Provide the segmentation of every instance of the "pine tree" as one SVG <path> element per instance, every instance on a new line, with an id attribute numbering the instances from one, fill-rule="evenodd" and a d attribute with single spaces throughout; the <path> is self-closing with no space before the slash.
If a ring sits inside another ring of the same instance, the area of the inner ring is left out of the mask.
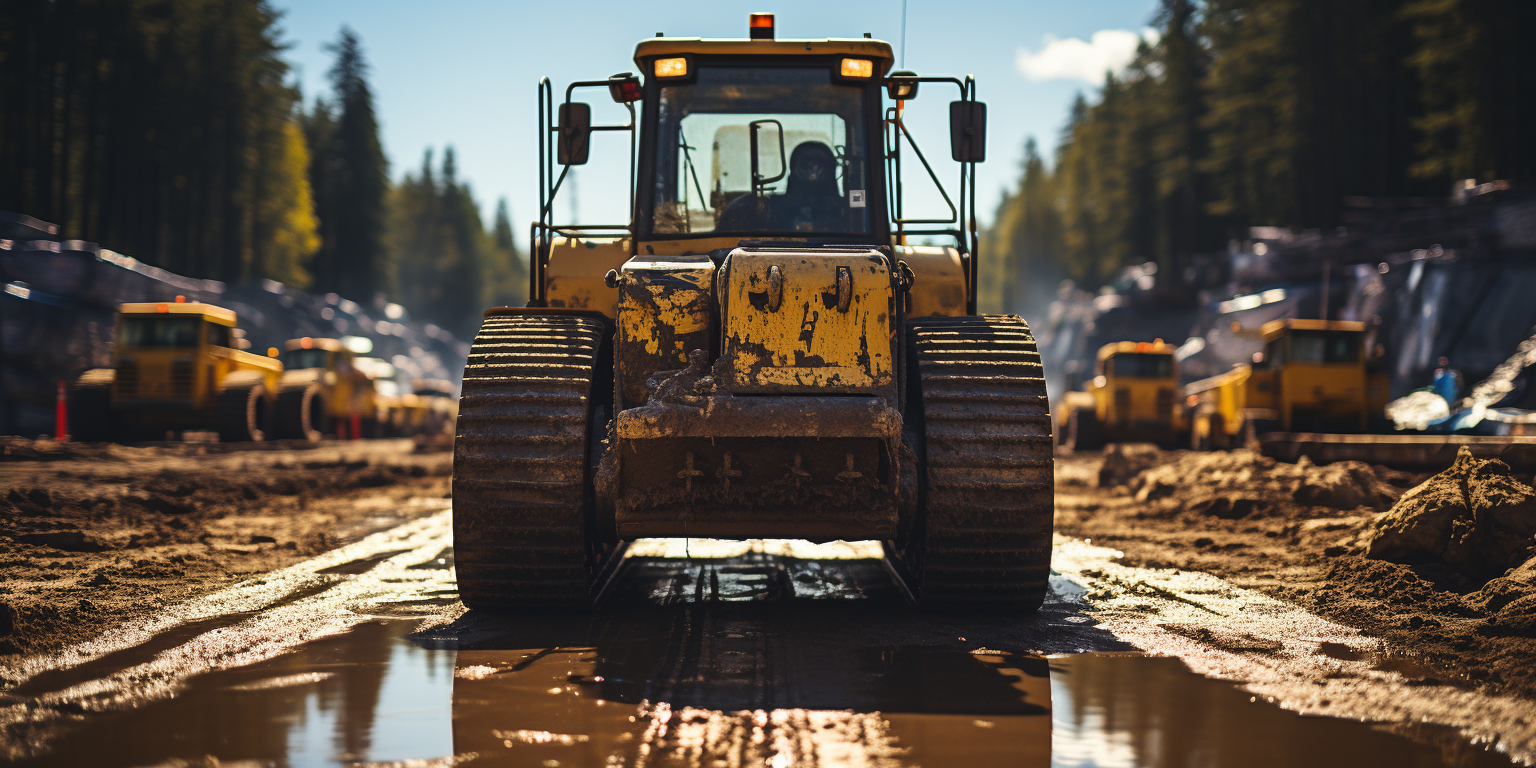
<path id="1" fill-rule="evenodd" d="M 1409 61 L 1423 82 L 1422 99 L 1425 114 L 1413 122 L 1421 137 L 1418 146 L 1420 158 L 1412 170 L 1417 177 L 1442 181 L 1462 179 L 1536 178 L 1536 148 L 1530 138 L 1536 119 L 1536 58 L 1527 38 L 1536 21 L 1536 4 L 1525 0 L 1416 0 L 1402 10 L 1418 45 Z"/>
<path id="2" fill-rule="evenodd" d="M 276 25 L 280 15 L 264 0 L 117 2 L 109 0 L 0 3 L 0 208 L 20 211 L 61 224 L 65 237 L 92 240 L 161 267 L 192 275 L 227 280 L 267 276 L 297 276 L 294 267 L 304 259 L 308 214 L 302 188 L 281 172 L 297 148 L 286 133 L 298 96 L 288 84 Z M 271 223 L 286 216 L 286 226 Z"/>
<path id="3" fill-rule="evenodd" d="M 371 90 L 367 80 L 368 66 L 357 34 L 344 26 L 336 43 L 327 47 L 337 56 L 329 73 L 335 106 L 319 101 L 310 117 L 307 132 L 314 141 L 310 176 L 316 197 L 316 209 L 322 223 L 321 247 L 314 264 L 315 288 L 369 301 L 391 283 L 384 251 L 386 197 L 389 190 L 388 165 L 379 140 Z"/>

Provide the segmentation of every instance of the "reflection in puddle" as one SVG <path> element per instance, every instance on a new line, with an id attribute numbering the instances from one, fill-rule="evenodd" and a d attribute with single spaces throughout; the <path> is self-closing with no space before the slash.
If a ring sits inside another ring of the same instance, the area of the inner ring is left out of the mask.
<path id="1" fill-rule="evenodd" d="M 177 697 L 86 719 L 34 765 L 153 766 L 214 763 L 283 766 L 333 766 L 416 760 L 418 765 L 640 768 L 778 768 L 824 766 L 967 768 L 990 766 L 1223 766 L 1508 765 L 1496 755 L 1459 743 L 1446 752 L 1361 723 L 1297 716 L 1224 683 L 1190 673 L 1179 660 L 1109 652 L 1043 656 L 993 648 L 1114 647 L 1051 605 L 1040 617 L 940 618 L 906 607 L 876 562 L 815 560 L 753 551 L 704 562 L 654 556 L 633 558 L 610 601 L 587 615 L 470 617 L 414 636 L 415 620 L 378 619 L 262 663 L 195 676 Z"/>
<path id="2" fill-rule="evenodd" d="M 451 719 L 453 651 L 428 650 L 405 640 L 415 621 L 388 621 L 366 623 L 347 633 L 313 642 L 291 653 L 258 664 L 195 676 L 178 696 L 134 709 L 97 716 L 75 726 L 75 731 L 55 741 L 53 752 L 23 765 L 102 766 L 210 765 L 246 761 L 263 766 L 332 766 L 368 761 L 432 758 L 452 754 Z"/>

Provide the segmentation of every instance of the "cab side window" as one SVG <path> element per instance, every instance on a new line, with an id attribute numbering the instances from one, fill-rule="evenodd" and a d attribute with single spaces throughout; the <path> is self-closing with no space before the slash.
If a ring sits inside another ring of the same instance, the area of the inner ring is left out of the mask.
<path id="1" fill-rule="evenodd" d="M 231 328 L 221 325 L 213 323 L 207 323 L 207 337 L 209 345 L 227 348 L 232 348 L 231 333 Z"/>

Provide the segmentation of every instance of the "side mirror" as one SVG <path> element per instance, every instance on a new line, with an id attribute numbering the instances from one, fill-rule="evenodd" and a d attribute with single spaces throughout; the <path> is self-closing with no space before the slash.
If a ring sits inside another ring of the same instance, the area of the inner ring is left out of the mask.
<path id="1" fill-rule="evenodd" d="M 916 74 L 910 71 L 899 70 L 889 74 L 886 82 L 886 86 L 889 97 L 893 100 L 901 101 L 913 99 L 917 95 L 919 83 Z"/>
<path id="2" fill-rule="evenodd" d="M 950 125 L 953 159 L 958 162 L 976 163 L 985 161 L 986 115 L 986 103 L 971 101 L 955 101 L 950 103 Z"/>
<path id="3" fill-rule="evenodd" d="M 562 165 L 582 165 L 588 162 L 592 129 L 590 104 L 567 102 L 559 106 L 558 121 L 557 160 Z"/>

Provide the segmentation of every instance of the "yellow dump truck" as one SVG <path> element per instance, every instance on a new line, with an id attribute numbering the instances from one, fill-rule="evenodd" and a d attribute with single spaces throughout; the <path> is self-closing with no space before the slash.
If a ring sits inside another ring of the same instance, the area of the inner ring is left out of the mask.
<path id="1" fill-rule="evenodd" d="M 78 378 L 71 394 L 70 431 L 76 439 L 91 441 L 118 439 L 164 439 L 168 433 L 215 430 L 224 441 L 261 441 L 269 436 L 282 364 L 271 356 L 266 357 L 239 350 L 235 332 L 237 318 L 232 310 L 204 303 L 178 300 L 173 302 L 122 304 L 116 319 L 113 367 L 87 371 Z"/>
<path id="2" fill-rule="evenodd" d="M 539 88 L 540 220 L 533 225 L 529 305 L 490 309 L 468 356 L 460 401 L 453 469 L 455 558 L 460 596 L 473 609 L 586 605 L 627 541 L 643 536 L 880 540 L 921 605 L 1032 609 L 1045 597 L 1051 549 L 1054 482 L 1050 417 L 1040 359 L 1028 325 L 1016 315 L 977 315 L 976 163 L 984 158 L 985 112 L 973 79 L 892 72 L 892 46 L 876 39 L 776 39 L 772 15 L 754 13 L 745 39 L 649 38 L 636 45 L 634 74 Z M 631 219 L 608 225 L 555 224 L 556 196 L 571 167 L 587 162 L 589 143 L 617 134 L 632 151 L 629 168 Z M 948 94 L 949 158 L 920 151 L 897 106 L 922 94 Z M 938 212 L 903 209 L 903 188 L 941 184 Z M 592 107 L 576 98 L 597 88 L 629 120 L 593 125 Z M 914 236 L 939 245 L 909 246 Z M 940 176 L 961 182 L 944 190 Z"/>
<path id="3" fill-rule="evenodd" d="M 1118 342 L 1105 345 L 1097 352 L 1094 375 L 1083 391 L 1066 393 L 1056 413 L 1057 442 L 1070 450 L 1096 450 L 1107 443 L 1130 442 L 1150 442 L 1169 448 L 1183 442 L 1187 426 L 1179 393 L 1178 369 L 1174 354 L 1175 348 L 1159 339 L 1152 342 Z"/>
<path id="4" fill-rule="evenodd" d="M 372 437 L 380 436 L 379 405 L 373 380 L 357 363 L 354 353 L 337 339 L 304 337 L 287 341 L 283 355 L 284 371 L 278 392 L 276 406 L 277 434 L 283 438 L 317 441 L 328 433 L 344 438 Z"/>
<path id="5" fill-rule="evenodd" d="M 1234 323 L 1234 331 L 1263 338 L 1264 348 L 1253 364 L 1241 364 L 1229 372 L 1186 385 L 1186 407 L 1190 410 L 1192 446 L 1198 449 L 1224 449 L 1249 443 L 1266 433 L 1364 433 L 1369 427 L 1372 415 L 1381 413 L 1388 396 L 1386 375 L 1368 371 L 1368 352 L 1365 348 L 1365 326 L 1362 322 L 1307 319 L 1279 319 L 1264 324 L 1257 332 L 1244 330 Z"/>

